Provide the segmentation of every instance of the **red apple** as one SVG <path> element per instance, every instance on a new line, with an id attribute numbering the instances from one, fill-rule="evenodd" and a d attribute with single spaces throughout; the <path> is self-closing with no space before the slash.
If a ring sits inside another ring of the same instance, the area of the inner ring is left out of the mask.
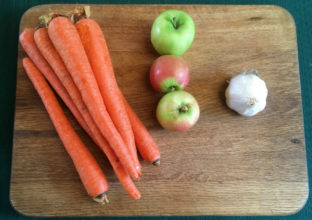
<path id="1" fill-rule="evenodd" d="M 168 93 L 162 97 L 158 104 L 157 108 L 156 113 L 157 118 L 162 127 L 168 130 L 175 131 L 183 131 L 187 130 L 195 125 L 198 120 L 200 113 L 199 106 L 195 98 L 190 94 L 184 91 L 176 91 Z"/>
<path id="2" fill-rule="evenodd" d="M 166 56 L 161 56 L 155 60 L 150 70 L 150 80 L 153 87 L 156 91 L 164 93 L 180 90 L 184 89 L 187 85 L 189 81 L 190 76 L 189 75 L 189 69 L 187 63 L 180 57 L 172 55 L 164 55 Z"/>

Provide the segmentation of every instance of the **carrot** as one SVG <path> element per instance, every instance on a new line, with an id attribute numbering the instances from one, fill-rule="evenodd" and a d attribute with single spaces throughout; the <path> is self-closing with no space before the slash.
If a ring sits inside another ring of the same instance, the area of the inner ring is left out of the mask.
<path id="1" fill-rule="evenodd" d="M 112 166 L 115 172 L 115 173 L 123 187 L 130 196 L 135 200 L 140 199 L 141 195 L 131 179 L 127 171 L 123 166 L 119 160 L 114 152 L 108 144 L 105 139 L 103 139 L 100 144 L 100 148 L 104 151 Z"/>
<path id="2" fill-rule="evenodd" d="M 79 111 L 83 119 L 87 125 L 90 131 L 87 133 L 91 136 L 93 132 L 90 126 L 90 121 L 94 122 L 93 121 L 81 97 L 80 93 L 73 80 L 70 74 L 66 68 L 61 58 L 55 49 L 48 35 L 47 28 L 40 28 L 35 31 L 34 36 L 34 40 L 39 51 L 47 63 L 52 69 L 53 73 L 67 93 L 78 111 Z M 58 86 L 54 84 L 56 80 L 52 80 L 50 84 L 53 86 Z"/>
<path id="3" fill-rule="evenodd" d="M 100 132 L 92 118 L 88 110 L 83 101 L 78 89 L 74 83 L 72 78 L 70 74 L 67 70 L 61 58 L 54 47 L 48 35 L 47 28 L 41 28 L 35 31 L 34 38 L 38 48 L 42 54 L 48 62 L 64 86 L 86 122 L 91 131 L 91 136 L 94 141 L 102 150 L 106 154 L 119 180 L 130 196 L 134 199 L 140 199 L 140 192 L 136 188 L 131 179 L 129 175 L 120 162 L 113 151 L 110 147 L 105 139 Z"/>
<path id="4" fill-rule="evenodd" d="M 94 158 L 82 142 L 71 126 L 51 89 L 40 72 L 29 58 L 23 58 L 23 65 L 29 78 L 33 84 L 39 95 L 59 136 L 72 160 L 84 186 L 89 195 L 93 197 L 97 201 L 103 203 L 108 202 L 107 197 L 105 193 L 108 189 L 108 183 L 100 167 Z"/>
<path id="5" fill-rule="evenodd" d="M 75 25 L 79 33 L 80 38 L 90 62 L 92 68 L 102 96 L 108 112 L 114 124 L 121 135 L 131 154 L 137 170 L 141 174 L 141 166 L 138 158 L 133 131 L 122 99 L 117 95 L 119 88 L 115 76 L 106 41 L 99 25 L 94 20 L 86 18 L 78 21 Z"/>
<path id="6" fill-rule="evenodd" d="M 45 77 L 52 86 L 56 92 L 61 98 L 65 104 L 70 110 L 78 122 L 85 131 L 90 135 L 90 130 L 87 125 L 85 121 L 83 120 L 82 116 L 71 99 L 66 90 L 62 84 L 49 65 L 41 54 L 36 45 L 34 39 L 34 28 L 28 28 L 21 33 L 19 37 L 20 42 L 25 51 L 36 66 Z"/>
<path id="7" fill-rule="evenodd" d="M 160 153 L 158 148 L 156 144 L 148 131 L 144 125 L 133 110 L 132 109 L 123 95 L 121 91 L 119 91 L 119 94 L 123 101 L 125 105 L 131 123 L 135 138 L 136 144 L 137 147 L 140 153 L 144 160 L 157 166 L 160 164 Z"/>
<path id="8" fill-rule="evenodd" d="M 131 156 L 126 146 L 111 119 L 107 111 L 102 98 L 95 78 L 78 33 L 75 27 L 68 18 L 62 17 L 55 17 L 49 24 L 48 29 L 48 33 L 51 40 L 62 59 L 67 69 L 71 75 L 82 96 L 82 98 L 99 129 L 110 145 L 126 169 L 134 179 L 138 179 L 139 175 L 135 167 Z"/>

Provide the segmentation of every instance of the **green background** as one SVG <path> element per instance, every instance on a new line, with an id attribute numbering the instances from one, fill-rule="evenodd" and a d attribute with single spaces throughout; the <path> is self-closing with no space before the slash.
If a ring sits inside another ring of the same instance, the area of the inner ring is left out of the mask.
<path id="1" fill-rule="evenodd" d="M 142 3 L 146 4 L 151 3 L 155 4 L 160 3 L 209 4 L 270 4 L 279 5 L 287 9 L 293 16 L 295 20 L 297 28 L 298 46 L 301 84 L 304 119 L 306 144 L 308 163 L 309 179 L 312 178 L 311 168 L 312 164 L 311 151 L 312 138 L 311 134 L 312 124 L 312 78 L 311 80 L 312 73 L 312 20 L 310 16 L 312 15 L 312 0 L 222 0 L 192 1 L 156 1 L 152 0 L 146 1 L 65 1 L 54 1 L 0 0 L 0 51 L 1 55 L 0 64 L 0 130 L 0 219 L 31 219 L 33 218 L 23 216 L 16 212 L 11 206 L 9 200 L 9 186 L 11 162 L 12 142 L 16 78 L 17 49 L 18 41 L 18 31 L 20 19 L 23 13 L 30 7 L 41 4 L 54 3 L 115 3 L 126 4 L 134 3 L 138 4 Z M 220 219 L 247 219 L 312 219 L 311 197 L 310 196 L 305 206 L 301 211 L 294 215 L 288 216 L 266 217 L 182 217 L 145 217 L 149 219 L 182 219 L 186 220 L 191 219 L 197 220 Z M 143 218 L 132 217 L 128 219 L 134 220 Z M 81 219 L 91 219 L 89 218 L 78 218 Z M 104 218 L 108 220 L 114 218 Z"/>

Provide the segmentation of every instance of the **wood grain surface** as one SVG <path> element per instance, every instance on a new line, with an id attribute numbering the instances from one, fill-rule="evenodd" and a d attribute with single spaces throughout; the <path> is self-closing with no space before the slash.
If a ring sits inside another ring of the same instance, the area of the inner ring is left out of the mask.
<path id="1" fill-rule="evenodd" d="M 60 141 L 39 98 L 22 68 L 21 59 L 26 56 L 19 44 L 18 53 L 18 70 L 13 155 L 10 198 L 14 208 L 25 215 L 36 216 L 122 216 L 201 215 L 282 215 L 297 212 L 305 204 L 308 194 L 306 161 L 297 52 L 296 34 L 294 21 L 287 11 L 277 6 L 176 5 L 91 5 L 92 16 L 100 25 L 106 37 L 118 82 L 127 99 L 149 130 L 159 146 L 162 154 L 161 166 L 157 168 L 142 162 L 143 178 L 136 184 L 142 194 L 142 199 L 133 202 L 120 185 L 107 160 L 76 123 L 66 109 L 66 113 L 77 131 L 101 165 L 110 183 L 110 189 L 108 193 L 111 203 L 103 207 L 92 201 L 83 188 L 72 163 Z M 190 83 L 186 90 L 195 96 L 199 103 L 201 111 L 201 116 L 196 126 L 187 132 L 179 133 L 165 131 L 158 124 L 155 117 L 155 108 L 161 96 L 151 89 L 148 78 L 149 68 L 158 55 L 154 50 L 150 42 L 150 30 L 154 19 L 161 12 L 170 8 L 182 9 L 191 15 L 194 20 L 196 28 L 196 35 L 192 46 L 183 56 L 189 65 L 191 76 Z M 266 81 L 269 92 L 266 110 L 254 117 L 248 118 L 239 116 L 225 106 L 224 94 L 228 78 L 249 68 L 258 68 L 261 77 Z M 73 9 L 77 5 L 42 5 L 29 9 L 21 19 L 20 30 L 37 26 L 37 16 L 53 11 L 64 12 Z"/>

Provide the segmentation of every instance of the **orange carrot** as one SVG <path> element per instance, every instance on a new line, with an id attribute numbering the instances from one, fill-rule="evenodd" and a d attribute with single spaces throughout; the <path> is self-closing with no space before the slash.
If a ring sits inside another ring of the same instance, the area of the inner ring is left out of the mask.
<path id="1" fill-rule="evenodd" d="M 30 80 L 31 80 L 41 99 L 59 136 L 72 160 L 84 186 L 90 196 L 94 197 L 96 201 L 104 203 L 108 201 L 105 193 L 108 189 L 108 183 L 100 167 L 94 158 L 82 142 L 71 126 L 66 117 L 53 92 L 45 80 L 43 76 L 29 58 L 23 58 L 23 65 Z"/>
<path id="2" fill-rule="evenodd" d="M 49 65 L 41 54 L 36 45 L 34 39 L 34 31 L 36 31 L 32 28 L 28 28 L 21 33 L 19 37 L 20 42 L 25 51 L 36 66 L 45 77 L 52 86 L 56 92 L 61 98 L 65 104 L 70 110 L 71 111 L 78 122 L 87 133 L 90 134 L 90 131 L 87 125 L 83 119 L 80 113 L 71 99 L 66 90 L 62 84 Z"/>
<path id="3" fill-rule="evenodd" d="M 123 95 L 121 91 L 119 92 L 121 98 L 122 98 L 126 108 L 131 123 L 135 138 L 136 144 L 137 147 L 140 153 L 144 160 L 157 166 L 160 164 L 160 153 L 158 148 L 156 144 L 148 131 L 144 125 L 133 110 L 132 109 Z"/>
<path id="4" fill-rule="evenodd" d="M 134 136 L 128 116 L 123 102 L 121 98 L 117 94 L 119 89 L 116 80 L 113 68 L 108 49 L 105 38 L 103 34 L 99 25 L 94 20 L 86 18 L 78 21 L 75 25 L 79 33 L 80 38 L 90 62 L 92 68 L 102 96 L 108 112 L 117 129 L 121 135 L 131 154 L 136 167 L 140 175 L 141 172 L 141 166 L 139 161 L 135 144 Z"/>
<path id="5" fill-rule="evenodd" d="M 42 54 L 48 62 L 64 86 L 77 107 L 87 124 L 91 131 L 91 137 L 104 152 L 108 158 L 117 176 L 121 183 L 128 193 L 133 199 L 140 199 L 140 192 L 136 188 L 127 172 L 121 164 L 117 157 L 104 138 L 97 127 L 88 110 L 83 101 L 78 89 L 74 83 L 72 78 L 70 74 L 67 70 L 61 58 L 54 47 L 48 35 L 47 28 L 41 28 L 35 31 L 34 38 L 38 48 Z"/>
<path id="6" fill-rule="evenodd" d="M 114 152 L 108 144 L 104 138 L 103 139 L 99 146 L 104 151 L 110 162 L 120 182 L 128 194 L 135 200 L 140 199 L 141 195 L 131 179 L 127 171 L 123 166 L 119 160 Z"/>
<path id="7" fill-rule="evenodd" d="M 99 129 L 110 145 L 126 169 L 134 179 L 138 179 L 139 175 L 135 167 L 130 153 L 113 123 L 107 111 L 100 93 L 97 83 L 80 39 L 78 32 L 75 27 L 68 18 L 62 17 L 56 17 L 49 23 L 48 32 L 50 38 L 57 51 L 61 57 L 67 69 L 71 75 L 82 96 L 82 98 Z"/>

